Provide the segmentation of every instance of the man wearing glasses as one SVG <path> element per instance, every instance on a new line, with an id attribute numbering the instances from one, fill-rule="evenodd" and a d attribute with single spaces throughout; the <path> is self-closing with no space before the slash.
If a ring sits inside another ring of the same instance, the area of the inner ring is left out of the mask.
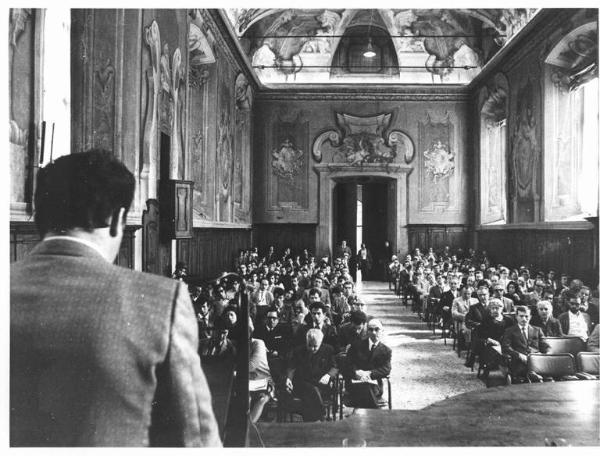
<path id="1" fill-rule="evenodd" d="M 367 325 L 367 338 L 353 343 L 347 353 L 347 371 L 345 375 L 349 380 L 346 385 L 350 396 L 351 406 L 362 408 L 376 408 L 383 391 L 382 380 L 390 374 L 391 368 L 391 349 L 381 342 L 383 335 L 383 327 L 381 321 L 377 319 L 371 319 Z"/>

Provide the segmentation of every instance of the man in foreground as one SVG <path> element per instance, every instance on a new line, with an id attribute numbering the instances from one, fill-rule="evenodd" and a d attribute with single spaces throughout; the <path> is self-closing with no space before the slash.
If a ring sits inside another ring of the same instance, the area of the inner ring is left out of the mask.
<path id="1" fill-rule="evenodd" d="M 110 154 L 95 150 L 61 157 L 38 172 L 35 198 L 35 222 L 42 239 L 26 259 L 11 266 L 10 427 L 10 445 L 16 446 L 221 446 L 208 387 L 197 352 L 199 332 L 185 283 L 118 267 L 112 264 L 118 253 L 135 187 L 134 176 Z"/>

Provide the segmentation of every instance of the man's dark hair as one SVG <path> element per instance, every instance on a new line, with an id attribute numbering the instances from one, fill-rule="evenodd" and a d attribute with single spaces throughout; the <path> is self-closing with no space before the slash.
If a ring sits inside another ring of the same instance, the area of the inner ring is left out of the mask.
<path id="1" fill-rule="evenodd" d="M 351 312 L 350 317 L 350 322 L 353 324 L 357 324 L 355 325 L 366 323 L 367 321 L 367 317 L 365 313 L 362 311 L 359 310 Z"/>
<path id="2" fill-rule="evenodd" d="M 320 298 L 322 295 L 322 293 L 320 289 L 316 288 L 311 288 L 309 292 L 309 296 L 317 294 Z"/>
<path id="3" fill-rule="evenodd" d="M 87 231 L 108 226 L 107 219 L 112 216 L 110 230 L 111 236 L 116 233 L 119 211 L 122 206 L 127 214 L 134 196 L 135 186 L 134 176 L 120 161 L 107 151 L 96 149 L 86 152 L 73 154 L 61 157 L 38 171 L 37 184 L 34 200 L 35 204 L 35 223 L 41 237 L 50 231 L 60 233 L 73 228 L 80 228 Z"/>
<path id="4" fill-rule="evenodd" d="M 515 309 L 516 314 L 520 313 L 518 312 L 525 313 L 531 313 L 529 307 L 525 306 L 517 306 Z"/>
<path id="5" fill-rule="evenodd" d="M 318 301 L 313 303 L 310 305 L 310 311 L 312 311 L 314 309 L 321 309 L 325 314 L 326 309 L 324 304 L 322 302 Z"/>

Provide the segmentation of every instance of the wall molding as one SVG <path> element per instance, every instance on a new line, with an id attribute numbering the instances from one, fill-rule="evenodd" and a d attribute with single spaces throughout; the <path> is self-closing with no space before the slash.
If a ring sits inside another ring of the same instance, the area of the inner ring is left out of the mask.
<path id="1" fill-rule="evenodd" d="M 433 87 L 429 88 L 409 86 L 399 88 L 387 87 L 370 87 L 366 85 L 351 87 L 343 86 L 336 90 L 320 87 L 310 87 L 297 85 L 287 90 L 277 89 L 271 89 L 256 92 L 256 101 L 263 101 L 302 100 L 319 101 L 406 101 L 442 101 L 467 102 L 471 98 L 467 86 L 462 86 L 455 88 L 448 87 L 440 88 Z"/>
<path id="2" fill-rule="evenodd" d="M 499 225 L 478 225 L 475 227 L 475 231 L 496 231 L 519 230 L 546 230 L 550 231 L 559 230 L 579 230 L 586 231 L 593 230 L 594 228 L 592 223 L 585 221 L 566 221 L 564 222 L 548 222 L 526 223 L 522 223 Z"/>

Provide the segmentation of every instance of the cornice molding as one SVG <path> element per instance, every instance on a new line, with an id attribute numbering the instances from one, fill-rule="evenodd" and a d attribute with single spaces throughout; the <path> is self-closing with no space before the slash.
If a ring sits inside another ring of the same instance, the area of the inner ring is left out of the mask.
<path id="1" fill-rule="evenodd" d="M 278 90 L 260 91 L 256 93 L 256 102 L 267 101 L 297 100 L 320 101 L 340 100 L 363 101 L 442 101 L 465 102 L 469 101 L 470 94 L 466 86 L 459 89 L 452 89 L 448 88 L 435 90 L 436 88 L 430 89 L 402 87 L 399 91 L 398 87 L 376 88 L 368 88 L 358 87 L 335 89 L 326 89 L 320 88 L 308 89 L 304 88 L 293 91 L 287 90 Z"/>

